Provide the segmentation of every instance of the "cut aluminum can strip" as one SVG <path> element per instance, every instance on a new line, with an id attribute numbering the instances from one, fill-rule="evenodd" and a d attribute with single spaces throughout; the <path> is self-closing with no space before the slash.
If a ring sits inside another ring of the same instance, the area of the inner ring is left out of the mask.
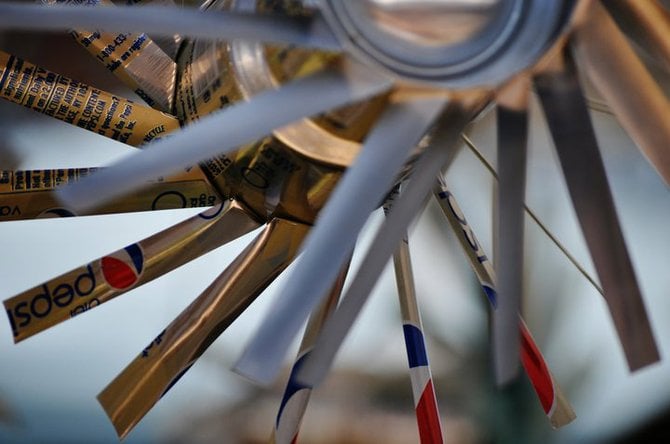
<path id="1" fill-rule="evenodd" d="M 250 216 L 248 210 L 233 200 L 225 204 L 221 203 L 203 212 L 151 236 L 112 253 L 99 258 L 4 301 L 4 305 L 12 328 L 15 342 L 19 342 L 51 327 L 90 310 L 116 297 L 155 279 L 210 251 L 259 227 L 260 223 Z"/>
<path id="2" fill-rule="evenodd" d="M 497 109 L 498 155 L 497 213 L 496 222 L 497 236 L 494 236 L 498 256 L 494 262 L 497 270 L 498 280 L 498 306 L 492 315 L 492 328 L 493 362 L 496 381 L 499 385 L 507 384 L 517 377 L 519 370 L 519 339 L 518 316 L 522 299 L 523 281 L 524 204 L 525 196 L 526 166 L 526 151 L 528 124 L 527 103 L 527 82 L 520 81 L 520 85 L 509 85 L 502 94 L 508 94 L 509 88 L 520 88 L 521 102 L 518 107 L 512 108 L 501 100 Z"/>
<path id="3" fill-rule="evenodd" d="M 399 298 L 405 344 L 408 360 L 415 410 L 421 443 L 439 444 L 444 442 L 442 432 L 439 410 L 434 388 L 431 370 L 425 344 L 423 329 L 414 281 L 407 233 L 405 233 L 396 250 L 393 254 L 393 259 L 396 283 Z M 400 192 L 397 185 L 384 204 L 384 213 L 388 212 Z"/>
<path id="4" fill-rule="evenodd" d="M 180 123 L 175 117 L 68 78 L 36 66 L 10 54 L 0 51 L 0 97 L 75 126 L 132 146 L 140 146 L 156 140 L 180 128 Z M 213 171 L 223 171 L 229 165 L 222 165 L 219 158 L 209 160 L 201 166 L 208 175 Z M 90 209 L 75 208 L 71 205 L 64 204 L 56 198 L 53 206 L 57 208 L 65 208 L 73 214 L 93 214 Z M 187 174 L 198 171 L 200 166 L 186 165 Z M 219 197 L 223 198 L 220 185 L 215 185 Z M 114 202 L 105 206 L 118 206 L 122 200 L 118 199 Z M 150 176 L 144 176 L 141 184 L 146 185 Z M 125 182 L 123 176 L 117 184 Z"/>
<path id="5" fill-rule="evenodd" d="M 268 384 L 278 372 L 289 345 L 312 310 L 326 294 L 354 245 L 358 233 L 370 214 L 383 200 L 412 148 L 437 117 L 444 106 L 443 100 L 391 104 L 366 139 L 363 147 L 354 165 L 347 170 L 322 211 L 313 231 L 307 239 L 303 256 L 296 266 L 284 287 L 284 297 L 276 302 L 272 312 L 235 366 L 236 371 L 251 379 Z"/>
<path id="6" fill-rule="evenodd" d="M 219 193 L 213 188 L 200 170 L 195 168 L 188 172 L 156 181 L 148 181 L 146 186 L 141 190 L 88 212 L 78 214 L 72 209 L 64 207 L 58 201 L 55 192 L 57 187 L 74 181 L 93 173 L 98 168 L 78 168 L 72 169 L 37 170 L 0 170 L 0 221 L 23 220 L 45 218 L 81 216 L 171 209 L 207 207 L 220 203 Z"/>
<path id="7" fill-rule="evenodd" d="M 310 227 L 306 225 L 280 219 L 273 219 L 263 231 L 211 285 L 197 298 L 163 331 L 99 394 L 98 399 L 110 418 L 120 438 L 124 438 L 162 396 L 177 382 L 214 341 L 292 261 Z"/>
<path id="8" fill-rule="evenodd" d="M 175 32 L 174 34 L 169 36 L 151 35 L 152 39 L 172 60 L 176 61 L 181 44 L 184 40 L 182 36 Z M 126 5 L 135 5 L 139 6 L 150 5 L 159 5 L 167 7 L 183 7 L 183 3 L 177 4 L 172 0 L 126 0 Z"/>
<path id="9" fill-rule="evenodd" d="M 0 98 L 19 104 L 62 121 L 132 146 L 138 146 L 152 141 L 180 127 L 178 120 L 172 116 L 103 91 L 36 66 L 10 54 L 0 51 Z"/>
<path id="10" fill-rule="evenodd" d="M 110 33 L 95 29 L 89 30 L 79 28 L 69 30 L 70 36 L 101 64 L 131 89 L 149 105 L 164 112 L 171 112 L 176 78 L 176 63 L 155 43 L 145 33 Z M 80 4 L 82 0 L 42 0 L 42 4 Z M 115 6 L 110 0 L 96 0 L 97 5 L 106 6 Z M 89 0 L 86 5 L 92 5 Z"/>
<path id="11" fill-rule="evenodd" d="M 606 173 L 586 105 L 571 58 L 567 53 L 562 58 L 556 59 L 550 69 L 536 75 L 535 84 L 550 130 L 578 219 L 603 288 L 606 301 L 629 367 L 633 371 L 657 362 L 660 358 L 657 346 L 619 223 L 613 199 L 607 179 Z"/>
<path id="12" fill-rule="evenodd" d="M 296 442 L 302 420 L 311 396 L 312 388 L 301 384 L 296 380 L 296 376 L 302 364 L 311 351 L 325 321 L 334 311 L 340 298 L 343 286 L 349 269 L 350 261 L 348 261 L 335 282 L 328 297 L 324 301 L 311 315 L 308 321 L 297 356 L 289 376 L 274 426 L 270 441 L 273 444 L 292 443 Z"/>
<path id="13" fill-rule="evenodd" d="M 523 367 L 540 401 L 541 405 L 553 427 L 557 428 L 568 424 L 576 417 L 572 407 L 564 395 L 558 383 L 551 373 L 545 360 L 519 313 L 519 326 L 521 338 L 521 349 L 520 353 Z M 440 175 L 433 189 L 434 196 L 467 257 L 470 264 L 477 277 L 493 311 L 497 308 L 496 278 L 492 263 L 488 256 L 481 246 L 460 207 L 441 176 Z"/>
<path id="14" fill-rule="evenodd" d="M 670 113 L 670 102 L 665 94 L 636 55 L 633 49 L 600 2 L 590 2 L 583 21 L 578 22 L 571 42 L 576 60 L 605 100 L 621 124 L 662 178 L 666 185 L 670 186 L 670 123 L 667 118 Z M 654 2 L 638 1 L 636 3 L 645 4 Z M 622 93 L 627 91 L 635 91 L 635 93 Z M 619 1 L 607 3 L 625 3 Z"/>
<path id="15" fill-rule="evenodd" d="M 334 360 L 335 356 L 348 332 L 358 315 L 385 265 L 409 224 L 425 205 L 426 198 L 435 177 L 450 157 L 449 149 L 458 143 L 461 132 L 472 116 L 472 110 L 478 107 L 487 96 L 486 92 L 479 92 L 465 98 L 465 102 L 455 101 L 449 103 L 439 118 L 442 129 L 434 134 L 434 139 L 417 161 L 413 175 L 401 197 L 391 211 L 379 230 L 360 267 L 358 272 L 336 312 L 327 322 L 317 342 L 314 353 L 308 360 L 298 376 L 302 382 L 315 385 L 324 379 Z"/>

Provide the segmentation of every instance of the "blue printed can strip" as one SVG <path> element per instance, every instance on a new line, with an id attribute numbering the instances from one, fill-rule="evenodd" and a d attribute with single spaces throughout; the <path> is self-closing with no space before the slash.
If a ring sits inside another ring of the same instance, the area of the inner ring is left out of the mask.
<path id="1" fill-rule="evenodd" d="M 410 377 L 420 440 L 422 444 L 441 444 L 443 440 L 439 411 L 432 380 L 432 376 L 426 349 L 418 301 L 416 295 L 407 235 L 406 234 L 399 244 L 393 256 L 393 260 L 403 325 L 404 338 L 410 372 Z M 394 199 L 400 191 L 398 186 L 385 202 L 385 209 L 390 207 Z"/>
<path id="2" fill-rule="evenodd" d="M 12 328 L 15 342 L 18 342 L 72 317 L 79 315 L 132 289 L 156 278 L 256 228 L 259 224 L 249 216 L 245 208 L 236 203 L 220 204 L 152 236 L 95 260 L 9 299 L 3 302 Z M 165 250 L 165 246 L 177 243 L 189 248 Z"/>
<path id="3" fill-rule="evenodd" d="M 302 366 L 307 359 L 325 322 L 335 309 L 340 298 L 345 279 L 349 268 L 349 259 L 334 284 L 329 295 L 318 309 L 311 315 L 306 327 L 305 331 L 296 360 L 292 368 L 279 409 L 270 443 L 296 443 L 301 423 L 310 399 L 312 388 L 298 382 L 297 376 Z"/>
<path id="4" fill-rule="evenodd" d="M 553 427 L 560 427 L 569 423 L 575 418 L 575 413 L 550 372 L 544 358 L 522 319 L 519 315 L 519 325 L 521 341 L 520 352 L 521 361 L 525 371 L 534 388 L 543 409 Z M 434 189 L 434 193 L 442 210 L 468 258 L 470 263 L 493 310 L 497 308 L 497 294 L 495 288 L 496 276 L 488 257 L 484 252 L 454 197 L 440 177 Z"/>
<path id="5" fill-rule="evenodd" d="M 421 444 L 434 444 L 443 442 L 439 411 L 423 335 L 419 327 L 405 321 L 403 328 L 408 359 L 416 415 Z"/>
<path id="6" fill-rule="evenodd" d="M 207 207 L 217 205 L 220 201 L 218 194 L 204 176 L 201 170 L 196 169 L 156 181 L 147 181 L 146 187 L 127 198 L 105 204 L 87 212 L 77 213 L 66 207 L 57 199 L 56 190 L 61 186 L 75 182 L 96 172 L 97 168 L 77 168 L 75 169 L 0 170 L 0 222 L 4 221 L 25 220 L 43 218 L 53 218 L 170 209 Z"/>

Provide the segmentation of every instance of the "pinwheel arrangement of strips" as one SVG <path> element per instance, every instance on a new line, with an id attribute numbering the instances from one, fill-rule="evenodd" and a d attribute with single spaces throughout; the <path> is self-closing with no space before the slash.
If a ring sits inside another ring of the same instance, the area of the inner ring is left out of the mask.
<path id="1" fill-rule="evenodd" d="M 0 3 L 0 29 L 67 31 L 86 50 L 147 103 L 134 103 L 0 51 L 0 97 L 106 137 L 140 148 L 137 153 L 101 169 L 3 171 L 0 180 L 3 221 L 48 216 L 76 216 L 203 206 L 202 213 L 4 301 L 16 343 L 94 308 L 259 227 L 264 227 L 242 253 L 100 393 L 99 400 L 123 438 L 207 348 L 295 258 L 296 264 L 271 309 L 233 369 L 262 384 L 275 380 L 291 342 L 310 318 L 271 438 L 277 442 L 293 443 L 312 388 L 324 379 L 338 350 L 386 263 L 393 256 L 421 443 L 442 442 L 443 436 L 426 352 L 407 243 L 407 229 L 433 194 L 462 246 L 490 304 L 492 361 L 497 384 L 504 385 L 517 377 L 521 362 L 552 425 L 560 428 L 575 417 L 519 313 L 522 288 L 528 98 L 533 89 L 539 97 L 574 206 L 625 358 L 632 372 L 658 361 L 659 354 L 622 233 L 578 75 L 587 75 L 658 174 L 670 184 L 670 103 L 629 42 L 630 37 L 656 59 L 670 63 L 670 15 L 654 0 L 442 0 L 210 1 L 197 10 L 150 4 L 115 5 L 107 0 L 46 1 L 42 4 Z M 458 148 L 466 125 L 482 112 L 497 112 L 498 173 L 495 265 L 481 246 L 443 177 Z M 369 214 L 382 206 L 388 213 L 345 292 L 343 288 L 355 242 Z M 624 22 L 625 35 L 612 16 Z"/>

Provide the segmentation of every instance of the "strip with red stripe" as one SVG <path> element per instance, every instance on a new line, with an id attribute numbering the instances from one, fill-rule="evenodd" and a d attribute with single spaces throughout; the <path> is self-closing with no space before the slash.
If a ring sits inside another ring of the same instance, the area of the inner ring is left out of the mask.
<path id="1" fill-rule="evenodd" d="M 429 380 L 417 405 L 416 412 L 421 444 L 443 444 L 443 439 L 441 432 L 441 427 L 437 403 L 432 380 Z"/>
<path id="2" fill-rule="evenodd" d="M 521 336 L 521 355 L 522 363 L 535 389 L 545 413 L 549 414 L 554 401 L 555 394 L 554 393 L 553 381 L 548 369 L 539 351 L 532 340 L 528 331 L 522 323 L 520 326 Z"/>

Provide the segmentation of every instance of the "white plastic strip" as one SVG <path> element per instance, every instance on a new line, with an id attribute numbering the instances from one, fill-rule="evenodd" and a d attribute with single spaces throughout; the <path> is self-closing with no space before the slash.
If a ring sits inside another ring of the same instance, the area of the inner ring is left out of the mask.
<path id="1" fill-rule="evenodd" d="M 257 333 L 235 367 L 235 371 L 249 378 L 266 384 L 272 381 L 279 370 L 288 347 L 309 315 L 326 294 L 353 248 L 359 232 L 365 223 L 371 211 L 381 204 L 411 150 L 443 108 L 445 102 L 441 99 L 390 105 L 366 140 L 364 146 L 355 163 L 345 174 L 318 218 L 317 223 L 304 244 L 304 252 L 285 285 L 281 297 L 277 300 Z M 394 241 L 392 249 L 398 244 Z"/>
<path id="2" fill-rule="evenodd" d="M 468 113 L 460 112 L 453 116 L 446 130 L 440 137 L 436 137 L 417 162 L 410 180 L 379 230 L 346 294 L 334 315 L 327 320 L 323 330 L 316 343 L 312 354 L 305 363 L 298 376 L 298 380 L 305 384 L 317 385 L 325 378 L 343 341 L 357 317 L 390 257 L 405 233 L 409 224 L 421 211 L 429 195 L 435 177 L 450 156 L 449 149 L 459 142 L 459 135 L 468 120 Z"/>
<path id="3" fill-rule="evenodd" d="M 216 155 L 230 152 L 245 144 L 269 134 L 273 130 L 303 118 L 365 98 L 389 88 L 390 83 L 387 79 L 359 66 L 344 71 L 328 70 L 289 83 L 277 90 L 268 91 L 255 96 L 248 102 L 243 102 L 207 116 L 188 126 L 175 134 L 151 144 L 141 152 L 123 159 L 114 165 L 73 184 L 61 188 L 58 195 L 66 207 L 82 211 L 141 187 L 148 179 L 167 175 Z"/>

